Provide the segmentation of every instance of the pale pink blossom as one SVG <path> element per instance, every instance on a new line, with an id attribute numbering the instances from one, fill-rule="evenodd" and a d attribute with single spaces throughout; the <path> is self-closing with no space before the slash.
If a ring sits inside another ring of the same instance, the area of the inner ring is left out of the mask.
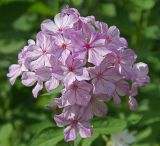
<path id="1" fill-rule="evenodd" d="M 73 105 L 75 104 L 83 106 L 87 106 L 87 105 L 90 100 L 91 96 L 90 92 L 92 88 L 91 84 L 88 83 L 84 81 L 76 81 L 78 80 L 75 81 L 67 88 L 66 89 L 63 93 L 62 96 L 62 102 L 63 106 Z"/>
<path id="2" fill-rule="evenodd" d="M 138 107 L 138 103 L 136 99 L 134 97 L 130 96 L 129 97 L 129 101 L 128 101 L 130 109 L 131 110 L 133 111 L 137 109 Z"/>
<path id="3" fill-rule="evenodd" d="M 132 70 L 134 62 L 135 62 L 137 57 L 135 53 L 132 49 L 119 49 L 121 50 L 116 50 L 114 51 L 115 55 L 115 67 L 119 70 L 120 74 L 124 76 L 124 77 L 129 79 L 130 77 L 131 79 L 132 74 Z"/>
<path id="4" fill-rule="evenodd" d="M 86 67 L 83 67 L 84 65 L 85 64 L 78 59 L 76 57 L 75 59 L 73 55 L 69 55 L 65 62 L 65 65 L 63 67 L 64 73 L 64 77 L 63 81 L 65 85 L 65 86 L 69 86 L 71 84 L 76 80 L 80 80 L 78 81 L 85 80 L 89 80 L 90 78 Z"/>
<path id="5" fill-rule="evenodd" d="M 106 94 L 110 96 L 114 93 L 116 87 L 115 85 L 115 81 L 117 81 L 121 79 L 121 77 L 117 70 L 113 67 L 105 68 L 106 67 L 101 65 L 99 66 L 94 68 L 90 68 L 89 71 L 90 75 L 92 79 L 93 89 L 93 93 L 96 94 Z"/>
<path id="6" fill-rule="evenodd" d="M 9 69 L 9 74 L 8 72 L 7 77 L 9 77 L 9 80 L 12 85 L 14 84 L 18 76 L 19 77 L 22 73 L 21 66 L 18 64 L 14 64 L 10 66 Z"/>
<path id="7" fill-rule="evenodd" d="M 43 31 L 50 33 L 56 34 L 57 33 L 64 33 L 65 30 L 70 29 L 73 27 L 74 23 L 78 21 L 77 17 L 76 17 L 73 15 L 63 15 L 60 13 L 58 13 L 54 18 L 54 23 L 52 20 L 48 19 L 43 21 L 41 25 L 42 32 Z"/>
<path id="8" fill-rule="evenodd" d="M 60 82 L 63 78 L 63 75 L 62 64 L 57 58 L 52 56 L 50 59 L 51 68 L 50 66 L 49 69 L 48 75 L 50 76 L 49 81 L 48 79 L 45 83 L 46 90 L 49 92 L 53 90 L 59 86 Z"/>
<path id="9" fill-rule="evenodd" d="M 108 110 L 107 104 L 104 102 L 110 100 L 110 97 L 109 96 L 101 95 L 92 95 L 89 103 L 84 110 L 85 110 L 84 115 L 84 117 L 88 117 L 86 118 L 91 119 L 95 116 L 102 117 L 106 115 Z"/>
<path id="10" fill-rule="evenodd" d="M 88 62 L 93 63 L 95 65 L 99 65 L 104 58 L 104 56 L 110 52 L 110 51 L 106 49 L 105 44 L 105 40 L 102 34 L 101 34 L 97 32 L 91 27 L 87 24 L 83 24 L 82 28 L 82 32 L 79 31 L 71 34 L 72 38 L 71 38 L 74 48 L 75 46 L 74 52 L 78 54 L 82 54 L 82 53 L 88 58 Z"/>
<path id="11" fill-rule="evenodd" d="M 82 138 L 87 138 L 88 136 L 88 138 L 92 136 L 92 127 L 89 123 L 89 122 L 84 119 L 82 115 L 83 115 L 83 109 L 82 109 L 78 106 L 74 106 L 66 110 L 72 111 L 72 114 L 69 115 L 65 113 L 65 110 L 62 114 L 58 115 L 55 116 L 54 119 L 59 127 L 67 127 L 64 130 L 65 138 L 64 136 L 66 142 L 67 141 L 72 141 L 76 139 L 78 135 L 77 136 L 78 132 Z"/>
<path id="12" fill-rule="evenodd" d="M 58 36 L 54 37 L 54 41 L 55 45 L 54 48 L 53 53 L 56 57 L 60 58 L 60 60 L 64 63 L 67 58 L 71 53 L 71 52 L 73 49 L 72 50 L 72 45 L 71 40 L 66 37 L 63 35 L 56 35 Z"/>
<path id="13" fill-rule="evenodd" d="M 120 96 L 124 96 L 128 95 L 129 89 L 129 85 L 127 81 L 123 80 L 119 80 L 119 81 L 115 83 L 116 88 L 115 89 L 114 93 L 112 95 L 114 104 L 119 105 L 121 104 L 121 100 Z"/>
<path id="14" fill-rule="evenodd" d="M 42 32 L 41 32 L 37 34 L 37 37 L 36 44 L 29 47 L 32 47 L 32 50 L 27 52 L 27 61 L 31 63 L 30 64 L 29 66 L 31 70 L 37 69 L 43 67 L 47 66 L 49 67 L 51 66 L 50 61 L 50 57 L 53 55 L 52 52 L 54 48 L 53 48 L 54 46 L 52 38 L 47 36 Z"/>
<path id="15" fill-rule="evenodd" d="M 148 75 L 149 69 L 148 70 L 148 65 L 144 63 L 140 62 L 138 63 L 136 63 L 133 67 L 133 74 L 132 79 L 134 83 L 134 86 L 144 86 L 148 83 L 150 79 Z"/>
<path id="16" fill-rule="evenodd" d="M 24 72 L 22 75 L 22 82 L 24 85 L 29 87 L 34 85 L 35 83 L 36 85 L 32 91 L 33 95 L 35 96 L 33 97 L 37 97 L 40 90 L 42 90 L 43 86 L 43 82 L 47 81 L 50 77 L 49 74 L 49 69 L 48 69 L 44 67 L 45 68 L 38 69 L 34 72 Z"/>
<path id="17" fill-rule="evenodd" d="M 97 21 L 95 24 L 95 28 L 96 26 L 98 30 L 105 35 L 105 43 L 107 48 L 110 49 L 117 48 L 115 49 L 123 48 L 127 48 L 128 46 L 128 44 L 126 40 L 124 39 L 126 38 L 120 37 L 120 33 L 118 28 L 115 26 L 107 27 L 109 26 L 105 23 Z"/>

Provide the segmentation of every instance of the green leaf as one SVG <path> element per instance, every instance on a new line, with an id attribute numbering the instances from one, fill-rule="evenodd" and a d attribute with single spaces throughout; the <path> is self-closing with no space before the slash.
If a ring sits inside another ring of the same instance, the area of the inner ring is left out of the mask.
<path id="1" fill-rule="evenodd" d="M 27 130 L 32 133 L 36 134 L 40 133 L 43 129 L 45 129 L 49 127 L 54 127 L 52 126 L 56 127 L 55 123 L 48 120 L 46 120 L 46 121 L 38 123 L 39 124 L 33 124 L 30 126 L 29 126 Z"/>
<path id="2" fill-rule="evenodd" d="M 82 144 L 81 146 L 90 146 L 93 142 L 93 140 L 94 142 L 96 138 L 97 140 L 98 134 L 94 134 L 91 138 L 83 139 Z"/>
<path id="3" fill-rule="evenodd" d="M 15 52 L 18 52 L 20 48 L 22 48 L 25 43 L 24 40 L 18 40 L 20 41 L 5 39 L 7 40 L 2 40 L 1 38 L 0 43 L 0 48 L 4 48 L 2 49 L 0 49 L 0 53 L 1 53 L 5 54 L 3 55 L 13 53 Z"/>
<path id="4" fill-rule="evenodd" d="M 83 1 L 84 0 L 72 0 L 73 5 L 78 6 L 82 5 Z"/>
<path id="5" fill-rule="evenodd" d="M 47 128 L 41 131 L 40 133 L 33 137 L 33 138 L 30 144 L 28 145 L 31 146 L 57 146 L 55 145 L 63 139 L 63 133 L 61 128 L 56 128 L 50 127 L 48 128 Z"/>
<path id="6" fill-rule="evenodd" d="M 28 32 L 26 31 L 31 31 L 35 26 L 34 27 L 33 23 L 36 23 L 37 19 L 37 15 L 33 14 L 24 14 L 21 16 L 16 20 L 15 21 L 13 24 L 13 28 L 16 30 L 23 31 Z"/>
<path id="7" fill-rule="evenodd" d="M 101 135 L 95 139 L 91 145 L 92 146 L 98 146 L 96 145 L 100 146 L 104 146 L 107 145 L 106 141 L 105 141 Z"/>
<path id="8" fill-rule="evenodd" d="M 130 0 L 133 4 L 143 10 L 149 10 L 153 8 L 155 4 L 155 1 L 153 0 Z"/>
<path id="9" fill-rule="evenodd" d="M 142 140 L 148 137 L 149 137 L 152 132 L 152 131 L 151 127 L 149 127 L 147 128 L 142 130 L 138 132 L 137 137 L 136 135 L 136 140 L 137 142 Z"/>
<path id="10" fill-rule="evenodd" d="M 152 115 L 150 118 L 150 119 L 147 120 L 142 123 L 145 125 L 150 125 L 155 123 L 160 122 L 160 117 L 154 117 L 154 119 Z"/>
<path id="11" fill-rule="evenodd" d="M 140 21 L 141 17 L 141 10 L 137 9 L 136 11 L 133 11 L 129 13 L 129 17 L 131 21 L 139 23 L 138 22 Z"/>
<path id="12" fill-rule="evenodd" d="M 0 144 L 6 142 L 11 135 L 11 134 L 13 130 L 13 129 L 12 125 L 8 123 L 8 124 L 3 125 L 0 129 Z"/>
<path id="13" fill-rule="evenodd" d="M 68 142 L 66 142 L 63 140 L 59 142 L 55 145 L 58 146 L 70 146 L 72 145 Z M 78 146 L 78 145 L 77 144 L 77 146 Z"/>
<path id="14" fill-rule="evenodd" d="M 43 96 L 54 96 L 57 97 L 54 95 L 60 94 L 62 89 L 63 89 L 63 86 L 61 85 L 59 86 L 51 92 L 40 95 Z"/>
<path id="15" fill-rule="evenodd" d="M 111 4 L 102 4 L 102 8 L 103 14 L 104 14 L 110 17 L 115 17 L 116 15 L 116 9 L 114 4 L 110 3 Z"/>
<path id="16" fill-rule="evenodd" d="M 133 125 L 138 123 L 142 118 L 143 116 L 142 115 L 133 113 L 134 114 L 130 114 L 127 119 L 129 123 L 133 124 Z"/>
<path id="17" fill-rule="evenodd" d="M 120 119 L 113 118 L 109 117 L 106 117 L 102 118 L 98 119 L 100 118 L 98 118 L 94 120 L 93 119 L 94 133 L 99 134 L 109 134 L 123 130 L 126 126 L 126 122 L 124 120 Z"/>
<path id="18" fill-rule="evenodd" d="M 82 139 L 83 138 L 79 137 L 74 141 L 74 145 L 79 146 L 80 145 L 81 146 L 81 143 Z"/>
<path id="19" fill-rule="evenodd" d="M 160 28 L 156 25 L 152 25 L 154 26 L 150 26 L 144 29 L 144 31 L 143 31 L 145 36 L 147 37 L 145 38 L 154 39 L 160 39 Z"/>
<path id="20" fill-rule="evenodd" d="M 41 2 L 38 2 L 36 3 L 30 7 L 29 12 L 41 14 L 42 15 L 53 16 L 53 12 L 51 8 Z"/>

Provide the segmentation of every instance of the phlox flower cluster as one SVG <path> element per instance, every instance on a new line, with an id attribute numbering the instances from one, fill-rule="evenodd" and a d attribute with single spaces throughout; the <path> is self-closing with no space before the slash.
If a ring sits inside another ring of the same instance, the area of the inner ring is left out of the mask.
<path id="1" fill-rule="evenodd" d="M 90 123 L 90 120 L 95 116 L 101 117 L 106 115 L 108 110 L 107 107 L 107 102 L 112 102 L 116 105 L 121 105 L 121 98 L 127 97 L 128 99 L 129 106 L 131 110 L 135 110 L 137 108 L 138 104 L 135 97 L 138 93 L 138 88 L 146 85 L 149 81 L 147 64 L 141 62 L 136 63 L 137 56 L 133 50 L 129 48 L 126 39 L 120 36 L 120 32 L 116 26 L 108 26 L 106 23 L 95 20 L 95 16 L 82 17 L 76 9 L 72 8 L 66 8 L 55 16 L 53 20 L 48 19 L 43 21 L 41 25 L 41 31 L 37 33 L 36 40 L 28 40 L 28 44 L 22 49 L 18 56 L 18 64 L 14 64 L 9 67 L 9 72 L 7 75 L 12 85 L 14 84 L 17 77 L 21 76 L 22 84 L 28 87 L 33 86 L 33 96 L 37 97 L 40 91 L 45 88 L 47 92 L 52 91 L 60 85 L 64 87 L 61 93 L 61 97 L 55 99 L 55 103 L 62 109 L 62 113 L 53 117 L 59 127 L 65 127 L 64 132 L 65 141 L 71 141 L 76 139 L 78 134 L 83 138 L 90 137 L 92 136 L 92 131 L 93 127 Z"/>

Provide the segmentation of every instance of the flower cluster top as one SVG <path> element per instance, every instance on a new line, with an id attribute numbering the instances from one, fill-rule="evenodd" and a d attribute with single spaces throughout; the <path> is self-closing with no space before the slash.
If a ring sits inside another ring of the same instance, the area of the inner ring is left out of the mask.
<path id="1" fill-rule="evenodd" d="M 146 85 L 149 81 L 147 64 L 140 62 L 135 64 L 137 56 L 132 49 L 128 48 L 128 44 L 125 38 L 121 37 L 118 28 L 115 26 L 108 26 L 105 22 L 96 21 L 94 16 L 82 17 L 76 9 L 72 8 L 66 8 L 56 15 L 53 20 L 48 19 L 42 22 L 41 26 L 41 30 L 36 37 L 36 41 L 32 40 L 28 40 L 28 45 L 22 49 L 18 56 L 18 64 L 14 64 L 9 67 L 9 72 L 7 75 L 10 79 L 11 84 L 14 84 L 17 77 L 21 76 L 22 83 L 27 87 L 34 86 L 32 91 L 34 97 L 37 97 L 39 92 L 44 88 L 48 92 L 52 91 L 60 85 L 64 87 L 60 98 L 54 99 L 60 109 L 62 107 L 62 113 L 53 117 L 59 127 L 66 127 L 64 131 L 65 139 L 67 142 L 76 139 L 78 132 L 82 138 L 91 137 L 92 133 L 92 127 L 89 122 L 94 116 L 105 116 L 107 112 L 107 107 L 106 102 L 111 101 L 116 105 L 121 104 L 121 96 L 127 96 L 130 109 L 133 110 L 137 108 L 138 104 L 135 97 L 138 93 L 138 88 Z"/>

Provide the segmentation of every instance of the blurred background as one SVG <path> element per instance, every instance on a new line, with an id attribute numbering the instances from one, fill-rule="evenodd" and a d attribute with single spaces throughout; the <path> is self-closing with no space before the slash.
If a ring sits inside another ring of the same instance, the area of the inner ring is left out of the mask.
<path id="1" fill-rule="evenodd" d="M 33 142 L 35 144 L 30 144 L 38 137 L 42 137 L 41 139 L 49 140 L 55 137 L 56 129 L 52 131 L 47 131 L 49 136 L 41 135 L 37 136 L 37 134 L 45 128 L 55 125 L 52 119 L 53 112 L 45 108 L 45 105 L 52 101 L 54 97 L 58 96 L 58 91 L 51 94 L 44 95 L 36 99 L 33 98 L 31 92 L 31 88 L 24 87 L 19 80 L 16 83 L 12 88 L 6 76 L 9 64 L 17 63 L 17 54 L 23 47 L 30 38 L 34 39 L 36 34 L 40 29 L 40 25 L 43 20 L 49 18 L 53 18 L 61 9 L 67 5 L 77 8 L 80 12 L 82 16 L 95 15 L 97 20 L 103 21 L 110 25 L 115 25 L 120 29 L 121 35 L 128 39 L 129 47 L 134 49 L 138 56 L 138 60 L 146 63 L 149 65 L 151 81 L 149 85 L 139 91 L 139 95 L 135 98 L 139 101 L 139 109 L 135 112 L 130 112 L 125 98 L 122 107 L 114 107 L 113 105 L 109 105 L 109 111 L 108 115 L 112 117 L 113 116 L 127 121 L 127 127 L 136 138 L 136 142 L 132 146 L 160 146 L 160 0 L 69 0 L 12 0 L 0 0 L 0 146 L 28 146 L 32 145 L 37 146 L 66 146 L 70 144 L 64 144 L 63 140 L 58 140 L 61 142 L 54 144 L 55 140 L 54 139 L 50 145 L 47 143 L 43 145 L 43 141 L 39 143 Z M 90 139 L 85 144 L 79 141 L 79 145 L 88 146 L 105 146 L 110 144 L 108 137 L 104 134 L 99 134 L 97 137 Z"/>

